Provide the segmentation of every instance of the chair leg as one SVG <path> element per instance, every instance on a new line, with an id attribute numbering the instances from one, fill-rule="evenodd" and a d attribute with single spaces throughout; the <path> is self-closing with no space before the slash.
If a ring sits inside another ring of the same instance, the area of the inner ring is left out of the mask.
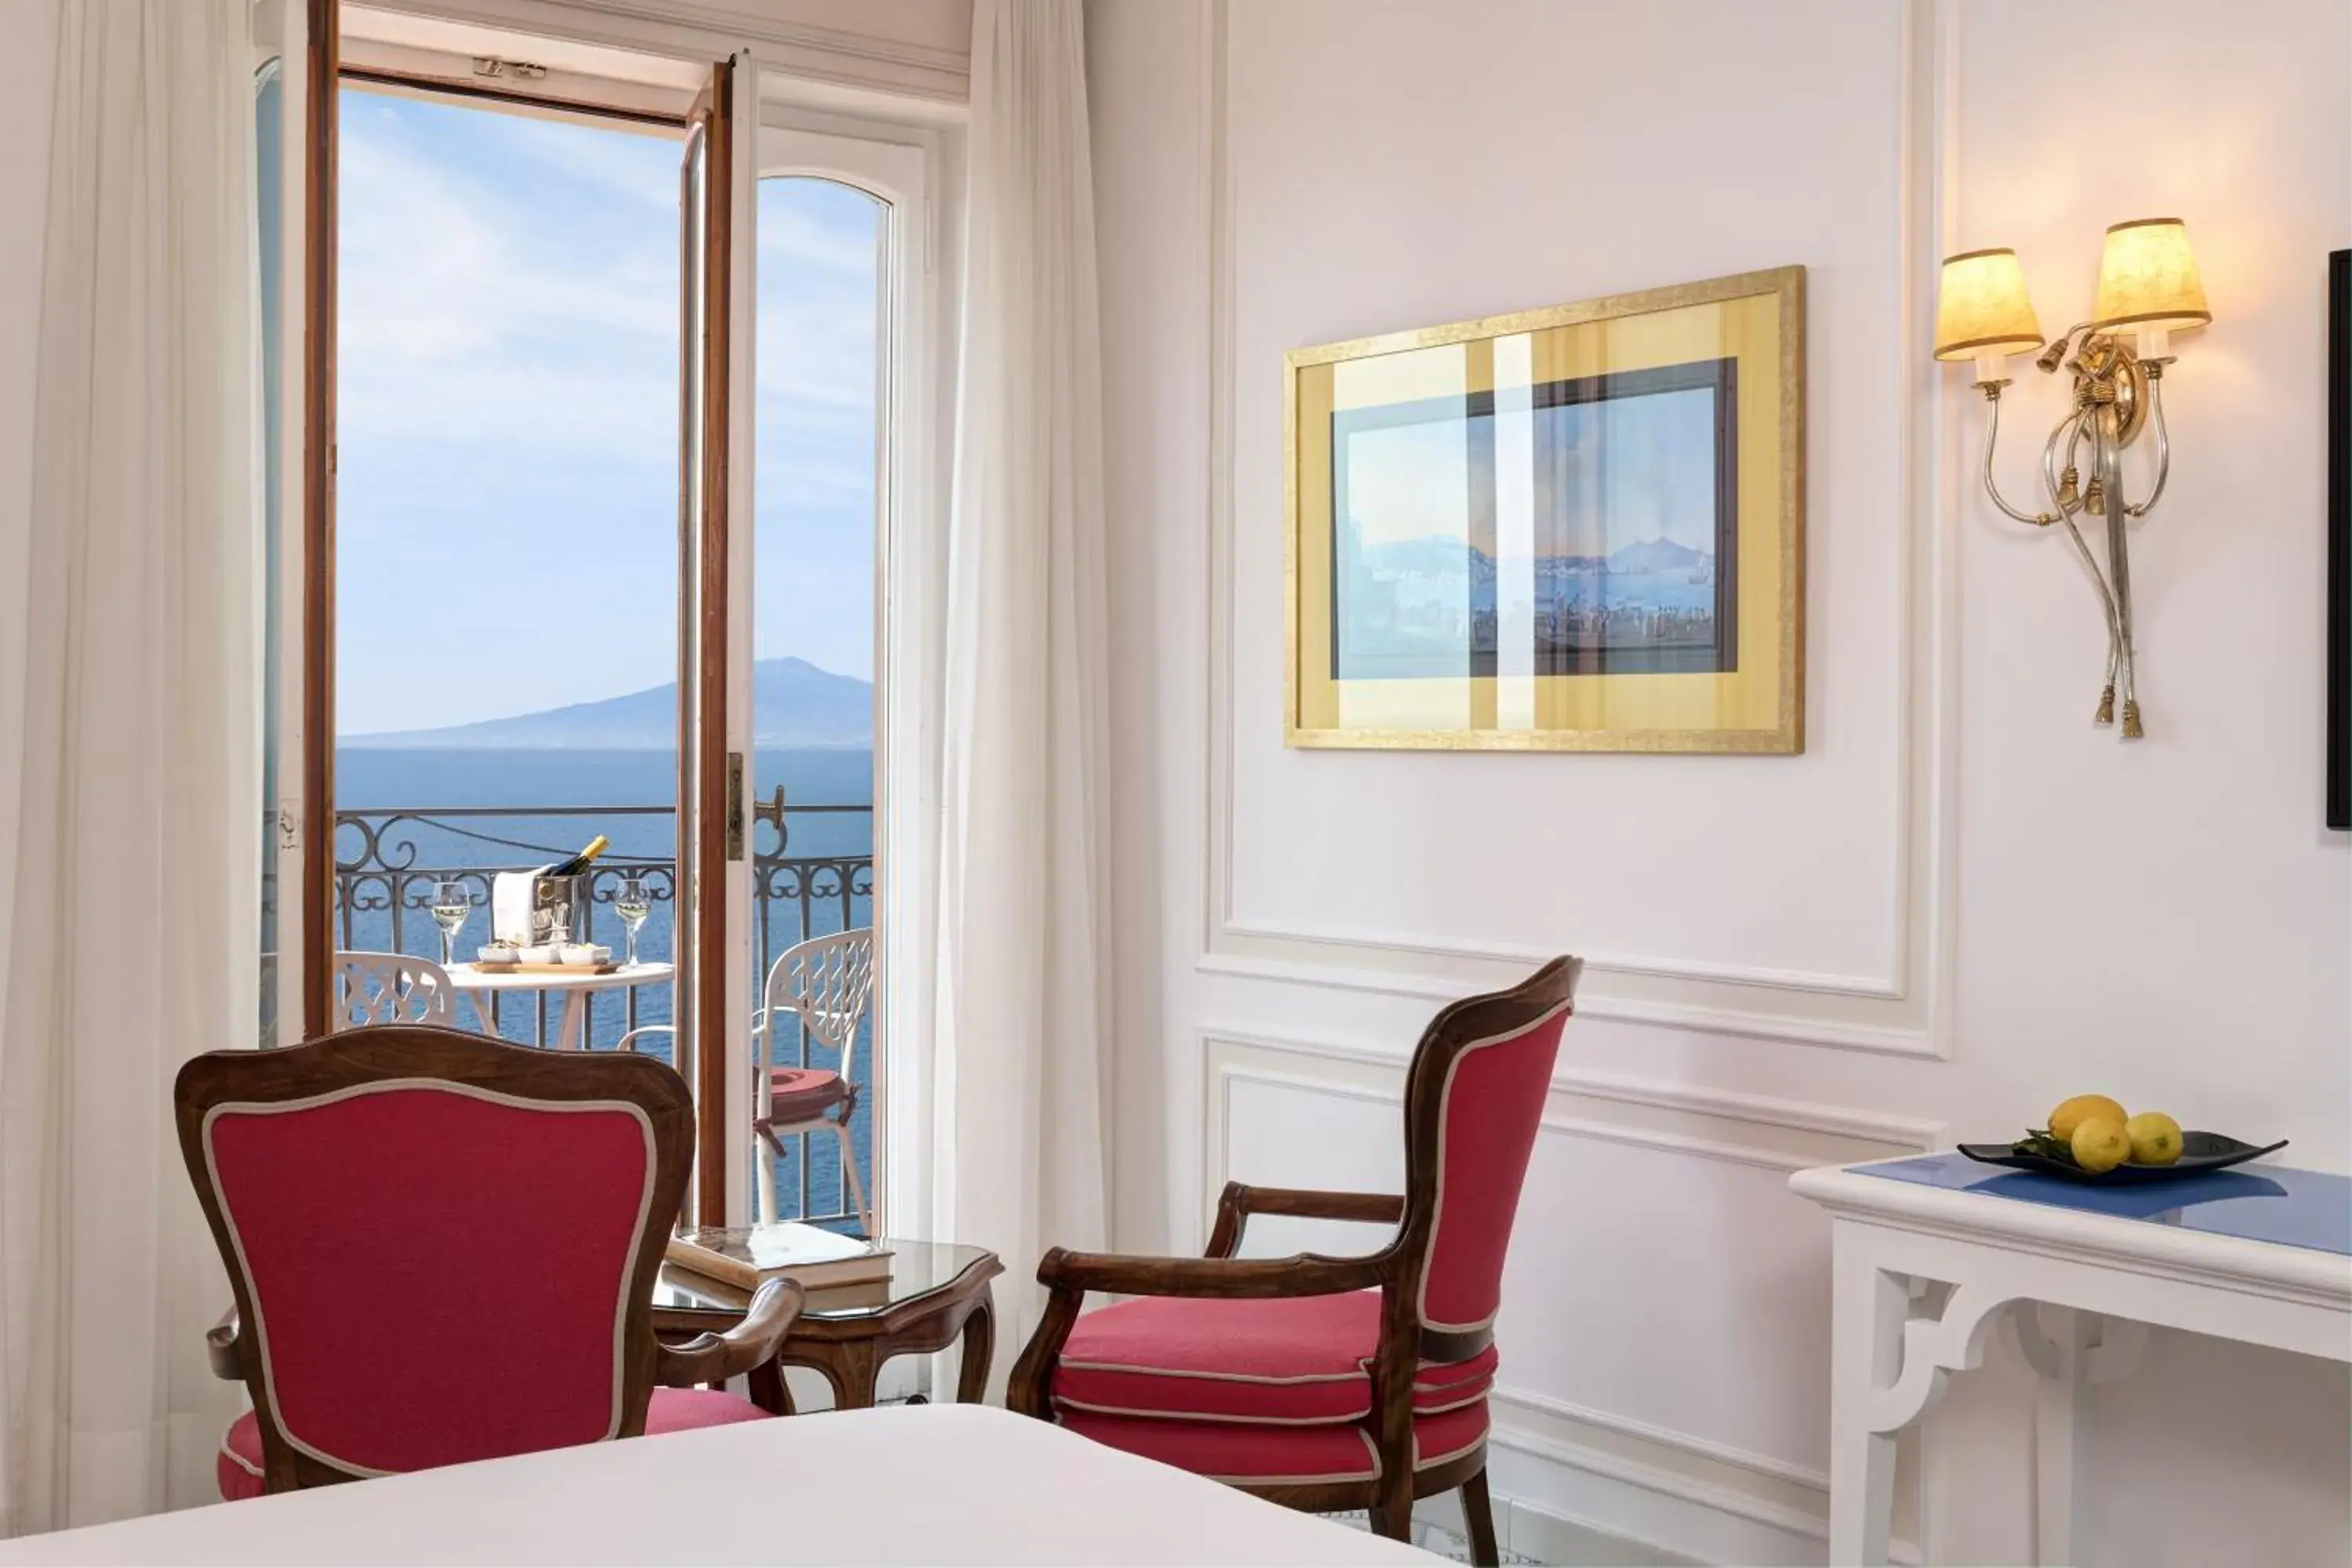
<path id="1" fill-rule="evenodd" d="M 777 1223 L 778 1209 L 776 1164 L 780 1154 L 767 1137 L 755 1134 L 754 1146 L 759 1223 L 769 1226 Z"/>
<path id="2" fill-rule="evenodd" d="M 1373 1532 L 1387 1538 L 1410 1543 L 1412 1540 L 1412 1489 L 1409 1482 L 1399 1494 L 1394 1489 L 1383 1489 L 1388 1493 L 1375 1502 L 1369 1512 Z"/>
<path id="3" fill-rule="evenodd" d="M 1497 1568 L 1500 1559 L 1493 1524 L 1486 1473 L 1484 1467 L 1465 1480 L 1461 1489 L 1462 1506 L 1470 1538 L 1472 1563 L 1483 1568 Z"/>
<path id="4" fill-rule="evenodd" d="M 852 1147 L 847 1124 L 836 1121 L 830 1123 L 839 1141 L 842 1165 L 862 1228 L 869 1240 L 878 1235 Z"/>

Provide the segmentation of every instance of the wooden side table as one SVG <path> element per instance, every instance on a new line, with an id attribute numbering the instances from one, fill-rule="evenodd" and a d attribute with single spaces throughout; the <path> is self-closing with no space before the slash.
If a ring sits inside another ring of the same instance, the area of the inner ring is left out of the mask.
<path id="1" fill-rule="evenodd" d="M 962 1357 L 956 1398 L 976 1404 L 984 1393 L 993 1353 L 992 1279 L 1003 1270 L 995 1254 L 976 1247 L 885 1239 L 893 1258 L 889 1280 L 835 1292 L 814 1291 L 773 1362 L 750 1374 L 750 1394 L 761 1407 L 780 1415 L 794 1414 L 782 1368 L 794 1365 L 817 1371 L 828 1381 L 838 1410 L 872 1406 L 881 1366 L 897 1356 L 934 1352 L 961 1342 Z M 751 1294 L 666 1263 L 656 1288 L 653 1320 L 657 1335 L 682 1338 L 708 1331 L 722 1331 L 743 1317 Z"/>

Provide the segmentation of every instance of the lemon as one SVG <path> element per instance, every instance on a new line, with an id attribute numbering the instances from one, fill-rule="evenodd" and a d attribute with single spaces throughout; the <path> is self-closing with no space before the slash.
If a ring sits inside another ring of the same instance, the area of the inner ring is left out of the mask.
<path id="1" fill-rule="evenodd" d="M 2074 1128 L 2069 1144 L 2076 1164 L 2090 1174 L 2103 1173 L 2124 1163 L 2133 1150 L 2120 1121 L 2104 1116 L 2095 1116 L 2078 1122 Z"/>
<path id="2" fill-rule="evenodd" d="M 2179 1158 L 2183 1146 L 2181 1129 L 2174 1119 L 2165 1113 L 2151 1111 L 2133 1116 L 2124 1123 L 2124 1131 L 2129 1142 L 2132 1160 L 2137 1163 L 2168 1167 Z"/>
<path id="3" fill-rule="evenodd" d="M 2106 1119 L 2120 1126 L 2126 1121 L 2128 1114 L 2121 1104 L 2107 1097 L 2097 1095 L 2080 1095 L 2065 1100 L 2051 1112 L 2047 1127 L 2052 1135 L 2062 1142 L 2069 1141 L 2082 1122 L 2095 1117 Z"/>

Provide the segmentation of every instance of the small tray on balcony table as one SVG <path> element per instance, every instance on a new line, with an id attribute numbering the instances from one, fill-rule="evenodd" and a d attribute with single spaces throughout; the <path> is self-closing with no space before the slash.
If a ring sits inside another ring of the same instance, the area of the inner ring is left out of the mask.
<path id="1" fill-rule="evenodd" d="M 1959 1152 L 1980 1163 L 2063 1177 L 2079 1184 L 2111 1185 L 2151 1184 L 2209 1173 L 2241 1164 L 2286 1147 L 2286 1140 L 2259 1147 L 2210 1131 L 2183 1131 L 2181 1156 L 2171 1165 L 2157 1166 L 2127 1162 L 2100 1174 L 2088 1172 L 2070 1161 L 2038 1152 L 2019 1143 L 1960 1143 Z"/>
<path id="2" fill-rule="evenodd" d="M 476 972 L 489 974 L 529 974 L 602 976 L 618 973 L 625 965 L 616 960 L 595 963 L 504 963 L 482 962 L 478 960 L 471 966 Z"/>

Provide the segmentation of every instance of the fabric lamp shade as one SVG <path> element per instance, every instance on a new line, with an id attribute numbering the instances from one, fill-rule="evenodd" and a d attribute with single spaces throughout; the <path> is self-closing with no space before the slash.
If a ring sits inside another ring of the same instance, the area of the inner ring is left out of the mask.
<path id="1" fill-rule="evenodd" d="M 2198 329 L 2210 322 L 2211 316 L 2181 220 L 2156 217 L 2119 224 L 2107 228 L 2094 312 L 2094 325 L 2103 329 L 2129 327 L 2149 331 L 2179 331 Z"/>
<path id="2" fill-rule="evenodd" d="M 2021 268 L 2012 248 L 2001 247 L 1963 253 L 1948 258 L 1943 263 L 1934 354 L 1937 360 L 1960 360 L 2033 352 L 2045 342 L 2027 292 Z"/>

